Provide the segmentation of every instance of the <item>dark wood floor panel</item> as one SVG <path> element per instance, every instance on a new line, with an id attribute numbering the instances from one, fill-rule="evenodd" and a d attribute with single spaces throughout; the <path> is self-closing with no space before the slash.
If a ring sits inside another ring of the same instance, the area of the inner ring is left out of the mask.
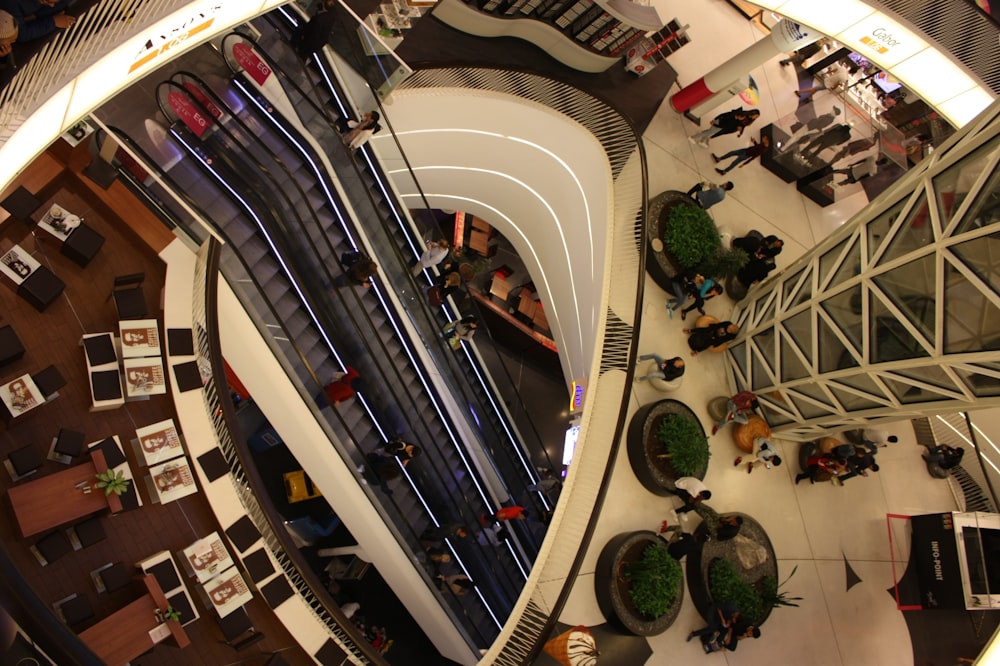
<path id="1" fill-rule="evenodd" d="M 90 397 L 80 339 L 83 333 L 117 330 L 117 318 L 113 302 L 108 300 L 115 274 L 146 272 L 144 290 L 149 313 L 157 313 L 162 332 L 162 314 L 158 306 L 166 268 L 152 250 L 136 242 L 137 235 L 78 183 L 76 175 L 66 172 L 39 194 L 45 210 L 54 201 L 85 218 L 86 222 L 107 239 L 102 249 L 85 269 L 60 254 L 58 244 L 44 232 L 11 219 L 0 225 L 0 239 L 19 243 L 67 284 L 63 295 L 41 314 L 16 295 L 10 282 L 0 276 L 0 325 L 11 324 L 27 349 L 23 359 L 0 369 L 0 380 L 38 371 L 54 363 L 68 382 L 56 400 L 27 413 L 25 420 L 0 431 L 0 458 L 23 445 L 35 446 L 43 456 L 61 426 L 83 431 L 89 443 L 116 434 L 126 445 L 138 427 L 176 415 L 169 395 L 152 397 L 149 401 L 130 402 L 118 410 L 90 414 Z M 120 561 L 130 565 L 163 549 L 176 552 L 202 536 L 220 529 L 200 492 L 164 506 L 150 503 L 139 483 L 145 505 L 137 510 L 103 518 L 108 539 L 81 551 L 73 552 L 42 569 L 28 549 L 40 536 L 26 540 L 20 536 L 9 501 L 4 497 L 0 509 L 0 535 L 20 571 L 47 604 L 75 593 L 87 595 L 94 607 L 97 618 L 105 617 L 140 595 L 140 585 L 111 593 L 97 594 L 89 572 L 107 563 Z M 162 645 L 135 663 L 145 666 L 220 665 L 290 647 L 283 654 L 291 664 L 312 664 L 259 596 L 247 607 L 254 625 L 266 634 L 265 640 L 239 654 L 223 643 L 211 611 L 196 597 L 201 619 L 186 628 L 194 644 L 183 651 Z M 62 464 L 46 461 L 33 479 L 65 469 Z M 8 474 L 0 469 L 0 491 L 5 495 L 11 484 Z M 130 450 L 126 450 L 134 473 L 140 477 L 142 470 Z M 187 581 L 193 596 L 195 587 Z"/>

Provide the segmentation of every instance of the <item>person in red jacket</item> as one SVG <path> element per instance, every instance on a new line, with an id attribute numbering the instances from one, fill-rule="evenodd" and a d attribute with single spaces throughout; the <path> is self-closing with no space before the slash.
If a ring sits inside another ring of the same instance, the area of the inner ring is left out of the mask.
<path id="1" fill-rule="evenodd" d="M 749 391 L 742 391 L 729 398 L 727 405 L 727 413 L 713 426 L 712 433 L 714 435 L 723 427 L 732 421 L 742 424 L 748 423 L 749 417 L 759 405 L 755 395 Z"/>
<path id="2" fill-rule="evenodd" d="M 353 398 L 356 394 L 356 381 L 360 379 L 360 373 L 350 366 L 346 366 L 346 372 L 337 374 L 331 382 L 323 388 L 331 405 L 335 407 L 347 400 Z"/>
<path id="3" fill-rule="evenodd" d="M 513 506 L 501 507 L 489 520 L 484 513 L 481 517 L 481 523 L 485 526 L 491 523 L 495 523 L 504 522 L 512 520 L 527 520 L 528 516 L 527 510 L 522 506 L 515 505 Z"/>
<path id="4" fill-rule="evenodd" d="M 834 476 L 839 476 L 844 469 L 843 465 L 836 460 L 831 454 L 823 454 L 810 457 L 807 461 L 806 468 L 804 472 L 796 476 L 795 483 L 797 484 L 802 480 L 808 477 L 811 483 L 815 483 L 816 478 L 819 474 L 824 472 Z"/>

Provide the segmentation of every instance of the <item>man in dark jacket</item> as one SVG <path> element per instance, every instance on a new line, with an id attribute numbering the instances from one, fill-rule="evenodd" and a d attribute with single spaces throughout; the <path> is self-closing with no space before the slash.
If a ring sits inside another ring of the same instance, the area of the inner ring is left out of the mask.
<path id="1" fill-rule="evenodd" d="M 335 0 L 323 0 L 317 13 L 307 22 L 298 27 L 292 37 L 291 42 L 297 53 L 303 58 L 307 58 L 313 53 L 320 50 L 327 43 L 336 19 L 336 15 L 333 10 Z"/>

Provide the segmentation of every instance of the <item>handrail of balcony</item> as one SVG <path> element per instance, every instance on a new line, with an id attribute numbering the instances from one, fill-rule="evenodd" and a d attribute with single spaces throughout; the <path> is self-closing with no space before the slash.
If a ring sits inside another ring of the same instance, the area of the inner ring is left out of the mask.
<path id="1" fill-rule="evenodd" d="M 314 593 L 313 589 L 322 589 L 322 583 L 304 562 L 297 563 L 293 554 L 298 551 L 290 536 L 271 527 L 282 523 L 282 519 L 272 507 L 261 504 L 257 498 L 266 494 L 262 480 L 253 465 L 243 465 L 241 452 L 232 434 L 239 431 L 238 419 L 227 392 L 218 384 L 225 381 L 225 371 L 219 336 L 216 304 L 221 246 L 216 239 L 210 238 L 199 253 L 196 267 L 194 300 L 192 311 L 198 356 L 210 364 L 212 372 L 202 391 L 206 410 L 213 424 L 218 444 L 229 466 L 234 487 L 247 513 L 262 536 L 292 587 L 301 597 L 322 624 L 327 627 L 330 637 L 347 655 L 353 664 L 386 664 L 384 660 L 358 632 L 339 608 Z"/>
<path id="2" fill-rule="evenodd" d="M 502 632 L 484 658 L 484 663 L 514 666 L 533 662 L 554 628 L 580 570 L 602 507 L 626 422 L 643 303 L 645 266 L 644 233 L 648 198 L 645 155 L 639 136 L 631 122 L 607 103 L 569 85 L 530 73 L 484 67 L 478 68 L 420 69 L 404 81 L 400 87 L 453 87 L 482 89 L 510 94 L 546 105 L 572 118 L 592 132 L 605 148 L 614 178 L 614 203 L 609 264 L 605 278 L 605 312 L 601 329 L 600 350 L 593 362 L 576 454 L 544 542 L 523 591 Z M 539 588 L 539 582 L 563 581 L 560 593 L 553 603 Z"/>

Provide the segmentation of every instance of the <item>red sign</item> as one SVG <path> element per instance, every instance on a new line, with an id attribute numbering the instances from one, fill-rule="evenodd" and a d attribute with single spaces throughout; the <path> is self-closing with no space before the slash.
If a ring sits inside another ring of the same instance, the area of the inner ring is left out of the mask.
<path id="1" fill-rule="evenodd" d="M 213 117 L 218 120 L 223 116 L 222 112 L 202 91 L 198 86 L 191 82 L 184 82 L 184 86 L 198 102 L 204 106 Z"/>
<path id="2" fill-rule="evenodd" d="M 182 121 L 200 138 L 209 125 L 209 121 L 189 102 L 186 96 L 182 93 L 174 91 L 169 93 L 168 98 L 168 102 L 170 106 Z"/>
<path id="3" fill-rule="evenodd" d="M 264 83 L 271 74 L 271 70 L 250 47 L 245 43 L 241 42 L 234 45 L 232 51 L 234 57 L 237 61 L 258 85 L 263 86 Z"/>

